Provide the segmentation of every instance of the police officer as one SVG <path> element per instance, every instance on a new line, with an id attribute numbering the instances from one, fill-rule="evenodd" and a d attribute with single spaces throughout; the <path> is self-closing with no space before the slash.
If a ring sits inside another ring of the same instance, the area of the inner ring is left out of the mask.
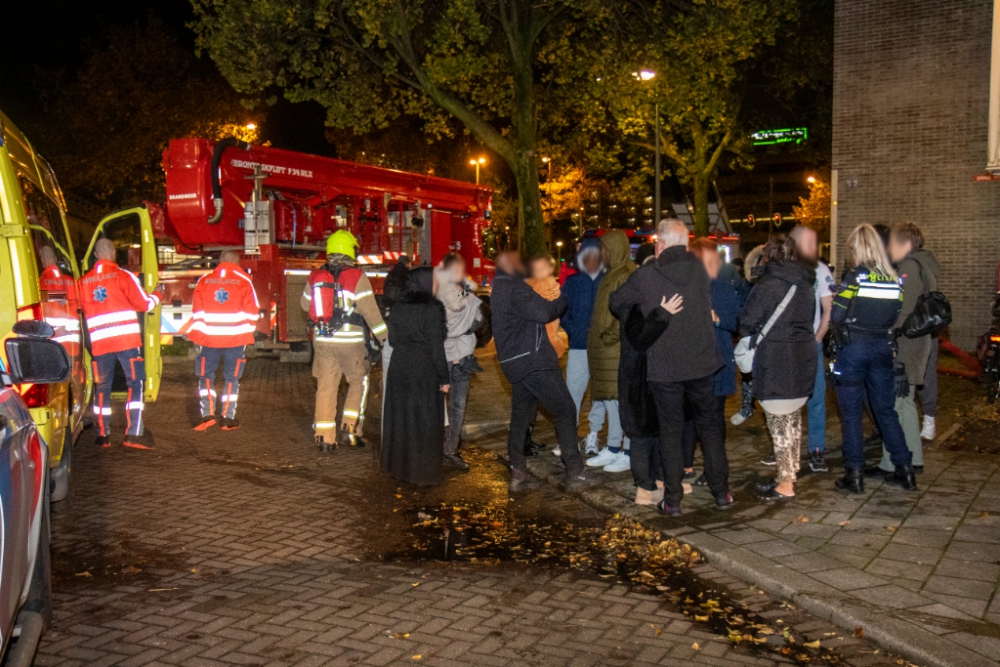
<path id="1" fill-rule="evenodd" d="M 872 225 L 862 224 L 852 232 L 847 241 L 855 267 L 845 273 L 841 291 L 834 297 L 831 318 L 838 349 L 833 368 L 838 399 L 842 415 L 843 447 L 846 475 L 835 482 L 837 488 L 855 493 L 863 493 L 864 443 L 862 427 L 862 411 L 866 391 L 886 449 L 895 468 L 894 473 L 885 476 L 886 482 L 914 491 L 916 487 L 911 451 L 906 447 L 903 431 L 894 408 L 895 396 L 894 353 L 892 332 L 902 305 L 902 289 L 886 254 L 882 241 Z M 902 370 L 902 381 L 906 383 L 906 373 Z"/>
<path id="2" fill-rule="evenodd" d="M 330 444 L 348 444 L 352 446 L 363 446 L 362 433 L 370 370 L 368 341 L 369 331 L 381 344 L 387 337 L 387 329 L 377 305 L 372 287 L 366 275 L 355 264 L 357 241 L 349 231 L 339 230 L 327 238 L 327 263 L 310 274 L 301 298 L 302 308 L 308 311 L 313 330 L 314 357 L 312 374 L 318 381 L 314 417 L 314 434 L 317 445 L 324 449 Z M 337 420 L 337 402 L 341 377 L 346 378 L 349 386 L 339 426 Z"/>
<path id="3" fill-rule="evenodd" d="M 188 338 L 201 347 L 194 361 L 199 385 L 199 402 L 201 419 L 194 429 L 201 432 L 216 424 L 216 404 L 219 406 L 222 430 L 234 430 L 240 426 L 235 417 L 238 399 L 239 383 L 245 368 L 245 345 L 252 345 L 260 310 L 251 277 L 238 266 L 239 256 L 235 251 L 228 250 L 221 253 L 219 266 L 199 280 L 193 294 L 193 313 Z M 225 384 L 220 396 L 213 385 L 219 362 L 223 363 Z"/>
<path id="4" fill-rule="evenodd" d="M 146 378 L 144 363 L 141 349 L 142 341 L 137 312 L 151 312 L 160 302 L 162 286 L 158 285 L 153 294 L 147 294 L 134 274 L 119 267 L 115 262 L 115 247 L 111 239 L 101 238 L 95 245 L 94 251 L 97 261 L 92 269 L 81 278 L 78 291 L 90 341 L 93 374 L 96 387 L 93 409 L 98 421 L 99 431 L 98 444 L 105 448 L 110 446 L 108 434 L 112 412 L 111 405 L 111 391 L 116 363 L 123 368 L 127 387 L 127 423 L 123 446 L 147 451 L 154 448 L 138 441 L 143 434 L 143 384 Z"/>

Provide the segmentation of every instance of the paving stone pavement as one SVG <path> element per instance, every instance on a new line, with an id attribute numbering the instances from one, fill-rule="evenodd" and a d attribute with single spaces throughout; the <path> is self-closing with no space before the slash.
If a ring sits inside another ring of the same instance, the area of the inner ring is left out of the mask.
<path id="1" fill-rule="evenodd" d="M 166 358 L 160 401 L 148 406 L 146 420 L 158 448 L 152 452 L 94 449 L 92 431 L 85 432 L 76 449 L 77 486 L 74 507 L 53 518 L 54 619 L 34 662 L 41 666 L 274 666 L 427 664 L 444 667 L 451 665 L 771 665 L 794 662 L 794 657 L 730 644 L 659 597 L 636 593 L 621 585 L 557 568 L 445 564 L 382 559 L 406 541 L 406 531 L 425 492 L 397 486 L 376 471 L 372 447 L 320 455 L 311 445 L 310 421 L 314 389 L 308 366 L 251 359 L 240 393 L 240 431 L 195 433 L 195 384 L 189 359 Z M 809 639 L 830 637 L 837 629 L 800 609 L 777 608 L 777 601 L 708 565 L 701 565 L 697 576 L 754 609 L 772 608 L 794 632 Z M 502 474 L 477 475 L 452 475 L 437 497 L 473 485 L 496 503 L 510 504 Z M 545 489 L 533 496 L 542 510 L 591 520 L 602 515 L 571 497 Z M 848 665 L 896 664 L 895 659 L 848 635 L 835 641 Z M 485 384 L 474 386 L 475 400 L 494 400 Z M 369 432 L 377 432 L 377 414 L 369 421 Z"/>
<path id="2" fill-rule="evenodd" d="M 697 489 L 685 498 L 685 516 L 670 521 L 651 508 L 636 507 L 630 473 L 597 473 L 604 483 L 578 493 L 585 502 L 608 511 L 624 513 L 692 544 L 716 567 L 796 602 L 845 628 L 862 626 L 866 635 L 914 661 L 934 665 L 1000 666 L 1000 463 L 996 456 L 947 451 L 925 443 L 925 473 L 918 477 L 919 493 L 910 493 L 866 479 L 866 493 L 855 497 L 834 490 L 833 481 L 842 467 L 839 420 L 833 392 L 828 392 L 828 473 L 811 474 L 804 458 L 795 501 L 781 506 L 758 502 L 754 484 L 774 474 L 759 462 L 772 446 L 761 412 L 738 428 L 727 424 L 727 445 L 736 510 L 719 513 L 707 489 Z M 962 411 L 955 403 L 970 396 L 966 380 L 941 375 L 938 433 L 946 433 Z M 558 459 L 544 452 L 528 464 L 534 474 L 558 485 L 563 471 Z M 505 434 L 481 440 L 480 445 L 503 456 L 506 446 Z M 551 443 L 556 439 L 550 423 L 542 418 L 536 429 L 536 440 Z M 730 397 L 726 416 L 739 410 L 735 397 Z M 497 394 L 505 384 L 497 378 L 489 393 Z M 875 463 L 879 454 L 870 450 L 869 461 Z"/>

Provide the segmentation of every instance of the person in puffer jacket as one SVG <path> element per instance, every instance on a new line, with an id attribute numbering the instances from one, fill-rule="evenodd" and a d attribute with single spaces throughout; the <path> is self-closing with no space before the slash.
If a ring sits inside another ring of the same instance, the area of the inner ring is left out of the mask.
<path id="1" fill-rule="evenodd" d="M 607 445 L 602 452 L 586 461 L 589 467 L 601 467 L 607 472 L 624 472 L 630 469 L 628 438 L 623 436 L 619 418 L 618 372 L 620 352 L 620 322 L 611 312 L 609 305 L 610 295 L 628 280 L 637 267 L 631 259 L 629 240 L 623 231 L 615 230 L 602 237 L 608 268 L 598 287 L 588 338 L 588 365 L 591 375 L 591 393 L 592 405 L 589 416 L 590 433 L 587 438 L 587 443 L 596 442 L 606 417 L 608 425 Z"/>
<path id="2" fill-rule="evenodd" d="M 576 257 L 578 272 L 566 279 L 562 291 L 562 298 L 568 306 L 561 319 L 561 326 L 567 332 L 569 347 L 566 369 L 566 382 L 576 407 L 576 419 L 579 426 L 581 405 L 590 380 L 590 374 L 587 350 L 588 338 L 594 306 L 600 282 L 605 272 L 602 243 L 596 238 L 586 238 L 581 244 Z M 591 455 L 598 454 L 598 444 L 596 436 L 587 438 L 585 453 Z M 603 422 L 603 407 L 592 408 L 595 419 L 600 414 Z M 557 448 L 553 453 L 559 455 L 561 451 Z"/>

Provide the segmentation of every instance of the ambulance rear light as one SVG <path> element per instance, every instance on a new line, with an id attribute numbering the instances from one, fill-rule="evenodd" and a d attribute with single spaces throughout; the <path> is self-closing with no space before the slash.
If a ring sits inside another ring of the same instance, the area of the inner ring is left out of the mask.
<path id="1" fill-rule="evenodd" d="M 36 303 L 28 306 L 23 307 L 17 310 L 17 321 L 34 320 L 43 320 L 42 307 L 40 303 Z"/>
<path id="2" fill-rule="evenodd" d="M 49 400 L 48 393 L 49 384 L 38 384 L 27 383 L 16 386 L 28 408 L 40 408 L 46 406 Z"/>
<path id="3" fill-rule="evenodd" d="M 990 341 L 993 342 L 1000 342 L 1000 335 L 990 335 Z"/>

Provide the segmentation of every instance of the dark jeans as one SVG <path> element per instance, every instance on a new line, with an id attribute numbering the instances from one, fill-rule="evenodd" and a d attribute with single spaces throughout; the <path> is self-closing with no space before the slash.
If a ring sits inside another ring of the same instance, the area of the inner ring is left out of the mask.
<path id="1" fill-rule="evenodd" d="M 906 446 L 903 432 L 894 408 L 895 396 L 893 377 L 893 354 L 889 342 L 883 339 L 858 336 L 837 353 L 834 369 L 837 395 L 842 417 L 844 465 L 849 468 L 862 468 L 865 464 L 862 417 L 866 391 L 874 419 L 893 465 L 909 465 L 913 457 Z"/>
<path id="2" fill-rule="evenodd" d="M 453 456 L 457 453 L 462 432 L 470 387 L 472 377 L 481 370 L 473 355 L 461 360 L 458 364 L 450 364 L 450 388 L 448 396 L 448 424 L 445 435 L 444 454 Z"/>
<path id="3" fill-rule="evenodd" d="M 682 439 L 683 463 L 685 469 L 689 468 L 693 468 L 698 434 L 693 417 L 693 409 L 690 415 L 686 414 Z M 714 418 L 718 421 L 723 443 L 725 440 L 726 425 L 725 410 L 726 396 L 715 396 L 715 402 L 713 406 L 715 411 Z"/>
<path id="4" fill-rule="evenodd" d="M 659 448 L 659 443 L 657 437 L 639 437 L 630 439 L 630 463 L 635 485 L 646 490 L 652 491 L 656 490 L 656 481 L 663 479 L 661 458 Z"/>
<path id="5" fill-rule="evenodd" d="M 728 494 L 728 462 L 725 450 L 723 434 L 716 416 L 717 401 L 714 392 L 714 376 L 710 375 L 703 378 L 677 382 L 649 382 L 656 405 L 660 431 L 660 451 L 664 476 L 664 498 L 669 506 L 678 508 L 683 498 L 683 461 L 682 438 L 684 422 L 684 398 L 688 399 L 693 415 L 694 426 L 701 438 L 705 463 L 705 475 L 710 489 L 716 498 Z"/>
<path id="6" fill-rule="evenodd" d="M 551 413 L 555 420 L 556 432 L 561 452 L 561 457 L 569 475 L 581 475 L 586 468 L 577 441 L 576 405 L 560 372 L 553 369 L 535 371 L 512 385 L 511 406 L 511 418 L 508 437 L 508 454 L 511 467 L 514 471 L 526 472 L 526 461 L 524 453 L 528 428 L 534 420 L 538 403 Z"/>

